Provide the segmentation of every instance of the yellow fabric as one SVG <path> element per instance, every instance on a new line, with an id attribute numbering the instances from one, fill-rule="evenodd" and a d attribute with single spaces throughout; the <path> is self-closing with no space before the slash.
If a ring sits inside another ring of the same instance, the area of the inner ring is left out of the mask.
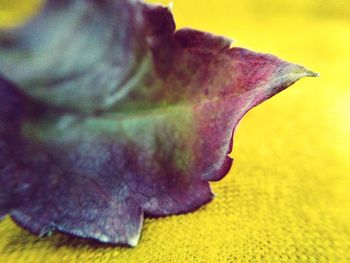
<path id="1" fill-rule="evenodd" d="M 233 168 L 225 179 L 212 185 L 217 196 L 212 203 L 191 214 L 146 220 L 139 245 L 135 248 L 123 248 L 92 245 L 88 242 L 58 234 L 48 238 L 33 237 L 7 219 L 0 223 L 0 262 L 202 262 L 350 262 L 350 75 L 349 71 L 350 55 L 350 6 L 348 1 L 286 0 L 243 1 L 225 0 L 174 0 L 174 12 L 179 27 L 188 26 L 229 36 L 238 40 L 237 45 L 263 52 L 273 53 L 290 61 L 302 64 L 320 73 L 320 78 L 302 80 L 286 91 L 253 110 L 242 121 L 236 134 L 233 154 L 235 161 Z M 40 4 L 34 0 L 0 0 L 0 25 L 5 26 L 20 21 Z"/>

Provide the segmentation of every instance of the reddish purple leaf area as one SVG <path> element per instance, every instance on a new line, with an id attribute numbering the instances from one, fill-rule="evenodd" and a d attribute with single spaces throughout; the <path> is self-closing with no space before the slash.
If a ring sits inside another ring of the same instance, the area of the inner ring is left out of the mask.
<path id="1" fill-rule="evenodd" d="M 156 217 L 190 212 L 211 201 L 213 196 L 208 182 L 222 179 L 231 167 L 232 160 L 227 154 L 231 152 L 235 127 L 247 111 L 286 88 L 302 77 L 317 75 L 301 66 L 288 63 L 270 55 L 256 53 L 242 48 L 230 47 L 231 41 L 226 38 L 190 29 L 175 30 L 173 17 L 167 8 L 126 0 L 69 0 L 61 1 L 49 0 L 41 14 L 23 27 L 0 33 L 0 218 L 8 214 L 21 226 L 37 235 L 45 235 L 54 230 L 107 243 L 134 246 L 138 243 L 144 216 Z"/>

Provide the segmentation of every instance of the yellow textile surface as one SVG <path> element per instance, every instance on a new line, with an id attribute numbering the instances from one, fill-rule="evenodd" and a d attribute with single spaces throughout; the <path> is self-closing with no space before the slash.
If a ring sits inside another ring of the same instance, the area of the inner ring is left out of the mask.
<path id="1" fill-rule="evenodd" d="M 289 61 L 300 63 L 321 74 L 321 78 L 302 80 L 287 90 L 248 113 L 241 123 L 235 136 L 234 156 L 235 162 L 231 171 L 224 180 L 211 184 L 217 197 L 210 204 L 191 214 L 146 220 L 139 245 L 135 249 L 93 245 L 89 242 L 59 234 L 46 238 L 33 237 L 18 227 L 8 218 L 0 223 L 0 262 L 221 262 L 350 262 L 350 64 L 350 6 L 348 1 L 286 0 L 243 1 L 229 0 L 174 0 L 174 12 L 178 27 L 188 26 L 228 36 L 237 40 L 237 45 L 263 52 L 272 53 Z M 20 21 L 39 5 L 36 0 L 0 0 L 0 27 Z"/>

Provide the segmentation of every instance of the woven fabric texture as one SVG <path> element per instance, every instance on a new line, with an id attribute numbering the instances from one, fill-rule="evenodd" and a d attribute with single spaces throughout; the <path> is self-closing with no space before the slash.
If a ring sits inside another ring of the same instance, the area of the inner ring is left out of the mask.
<path id="1" fill-rule="evenodd" d="M 321 77 L 317 79 L 304 79 L 272 99 L 248 113 L 239 126 L 235 138 L 233 156 L 235 160 L 232 170 L 222 181 L 212 184 L 216 197 L 214 201 L 194 213 L 157 219 L 146 219 L 139 245 L 135 248 L 124 248 L 101 245 L 60 234 L 45 238 L 34 237 L 18 227 L 8 218 L 0 223 L 0 262 L 96 262 L 100 263 L 117 262 L 350 262 L 350 75 L 348 71 L 350 59 L 350 8 L 347 1 L 277 0 L 256 1 L 208 0 L 174 0 L 174 12 L 178 27 L 188 26 L 228 36 L 240 41 L 236 45 L 263 52 L 275 54 L 284 59 L 302 64 L 320 73 Z M 0 26 L 6 26 L 21 21 L 40 5 L 39 1 L 0 0 Z"/>

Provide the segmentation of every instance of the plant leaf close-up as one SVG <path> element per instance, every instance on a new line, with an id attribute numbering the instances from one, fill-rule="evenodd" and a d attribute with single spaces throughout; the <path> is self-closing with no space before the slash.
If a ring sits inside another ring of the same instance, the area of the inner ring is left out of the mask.
<path id="1" fill-rule="evenodd" d="M 228 155 L 233 147 L 233 133 L 239 121 L 250 109 L 275 95 L 303 77 L 317 75 L 301 66 L 286 62 L 272 55 L 256 53 L 239 47 L 232 47 L 230 39 L 190 29 L 175 30 L 175 24 L 169 8 L 127 0 L 105 0 L 101 1 L 71 0 L 59 1 L 49 0 L 38 15 L 24 25 L 0 31 L 0 219 L 8 214 L 21 226 L 37 235 L 46 235 L 55 230 L 112 244 L 135 246 L 139 240 L 144 216 L 157 217 L 193 211 L 212 200 L 213 196 L 208 182 L 222 179 L 231 167 L 232 159 Z"/>

